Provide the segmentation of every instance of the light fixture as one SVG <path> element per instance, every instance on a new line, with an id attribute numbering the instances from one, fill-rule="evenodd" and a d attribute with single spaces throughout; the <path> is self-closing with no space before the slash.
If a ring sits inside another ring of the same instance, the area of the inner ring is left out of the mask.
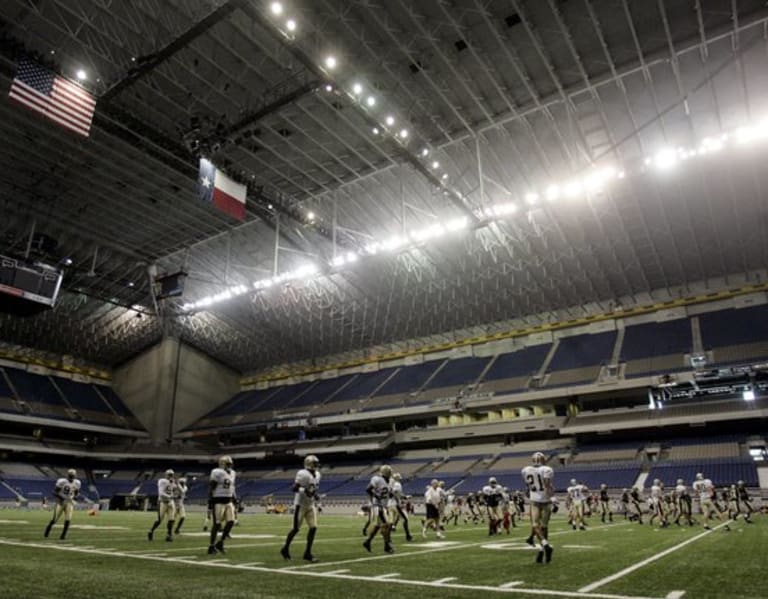
<path id="1" fill-rule="evenodd" d="M 366 98 L 366 102 L 367 106 L 372 107 L 376 104 L 376 100 L 374 96 L 369 96 Z"/>
<path id="2" fill-rule="evenodd" d="M 405 139 L 408 137 L 409 133 L 410 132 L 406 129 L 401 129 L 399 133 L 400 138 Z"/>
<path id="3" fill-rule="evenodd" d="M 330 84 L 326 84 L 325 89 L 329 93 L 333 91 L 333 86 Z"/>
<path id="4" fill-rule="evenodd" d="M 65 266 L 69 266 L 73 264 L 73 260 L 69 257 L 65 257 L 62 262 Z"/>
<path id="5" fill-rule="evenodd" d="M 288 19 L 286 22 L 286 27 L 288 31 L 293 32 L 296 30 L 297 26 L 296 21 L 293 19 Z"/>
<path id="6" fill-rule="evenodd" d="M 432 166 L 433 169 L 435 169 L 439 168 L 440 164 L 438 161 L 433 161 L 431 166 Z"/>
<path id="7" fill-rule="evenodd" d="M 445 228 L 448 231 L 456 231 L 460 230 L 464 228 L 468 225 L 468 221 L 466 217 L 456 218 L 451 220 L 446 223 Z"/>
<path id="8" fill-rule="evenodd" d="M 274 207 L 273 206 L 270 202 L 267 206 L 268 211 L 269 210 L 273 210 Z"/>
<path id="9" fill-rule="evenodd" d="M 448 175 L 447 173 L 443 173 L 441 177 L 442 180 L 444 180 L 448 179 Z"/>
<path id="10" fill-rule="evenodd" d="M 76 76 L 78 80 L 82 81 L 86 79 L 87 78 L 87 74 L 85 70 L 84 69 L 80 69 L 76 72 Z"/>
<path id="11" fill-rule="evenodd" d="M 361 94 L 363 90 L 363 86 L 359 83 L 355 82 L 357 83 L 353 83 L 352 90 L 355 95 L 359 95 Z"/>
<path id="12" fill-rule="evenodd" d="M 272 2 L 270 6 L 270 9 L 273 14 L 277 16 L 281 15 L 283 11 L 283 5 L 279 2 Z"/>
<path id="13" fill-rule="evenodd" d="M 568 197 L 572 198 L 575 197 L 581 193 L 583 188 L 581 181 L 577 180 L 572 180 L 567 183 L 564 188 L 564 194 Z"/>
<path id="14" fill-rule="evenodd" d="M 755 393 L 753 389 L 752 388 L 748 388 L 743 391 L 742 397 L 743 396 L 743 401 L 754 401 L 755 399 Z"/>
<path id="15" fill-rule="evenodd" d="M 332 70 L 336 68 L 337 64 L 337 59 L 332 55 L 326 57 L 324 63 L 327 69 Z"/>
<path id="16" fill-rule="evenodd" d="M 372 132 L 374 135 L 378 135 L 380 132 L 380 130 L 376 127 L 375 126 L 372 130 Z"/>
<path id="17" fill-rule="evenodd" d="M 127 284 L 128 288 L 133 288 L 135 285 L 136 284 L 132 281 L 127 282 Z"/>
<path id="18" fill-rule="evenodd" d="M 547 200 L 552 201 L 557 200 L 560 195 L 560 189 L 558 185 L 550 185 L 546 191 L 546 196 Z"/>
<path id="19" fill-rule="evenodd" d="M 385 119 L 385 122 L 387 126 L 390 126 L 394 125 L 395 121 L 394 117 L 391 115 L 387 115 Z"/>
<path id="20" fill-rule="evenodd" d="M 659 151 L 653 158 L 653 164 L 658 168 L 662 170 L 666 170 L 675 166 L 678 161 L 678 154 L 672 149 L 667 148 Z"/>
<path id="21" fill-rule="evenodd" d="M 425 147 L 421 151 L 421 155 L 422 157 L 426 157 L 429 153 L 429 149 Z"/>
<path id="22" fill-rule="evenodd" d="M 307 214 L 307 219 L 310 221 L 314 221 L 316 217 L 315 213 L 311 211 L 310 210 Z"/>
<path id="23" fill-rule="evenodd" d="M 531 192 L 525 194 L 525 200 L 527 204 L 531 205 L 535 204 L 538 200 L 539 198 L 538 194 Z"/>

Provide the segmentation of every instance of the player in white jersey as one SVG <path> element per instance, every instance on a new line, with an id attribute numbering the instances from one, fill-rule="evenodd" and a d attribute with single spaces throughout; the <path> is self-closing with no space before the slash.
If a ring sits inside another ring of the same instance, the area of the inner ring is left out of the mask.
<path id="1" fill-rule="evenodd" d="M 56 502 L 52 517 L 45 530 L 44 537 L 48 537 L 53 527 L 63 514 L 64 516 L 64 522 L 60 539 L 65 539 L 69 528 L 74 507 L 74 503 L 78 496 L 81 488 L 81 481 L 76 478 L 77 474 L 75 469 L 68 469 L 66 478 L 59 478 L 56 482 L 53 493 Z"/>
<path id="2" fill-rule="evenodd" d="M 390 480 L 392 476 L 392 468 L 388 465 L 382 465 L 378 473 L 373 476 L 366 490 L 371 502 L 372 518 L 374 525 L 372 530 L 363 545 L 365 549 L 369 552 L 371 551 L 371 542 L 380 530 L 384 539 L 384 549 L 386 553 L 394 553 L 394 549 L 391 542 L 391 525 L 387 508 L 390 489 Z"/>
<path id="3" fill-rule="evenodd" d="M 156 519 L 147 535 L 149 541 L 153 540 L 154 531 L 158 528 L 163 520 L 166 520 L 167 533 L 165 541 L 169 542 L 173 540 L 172 533 L 175 520 L 175 510 L 174 497 L 176 484 L 174 479 L 175 475 L 173 470 L 170 469 L 165 472 L 164 476 L 158 480 L 157 514 Z"/>
<path id="4" fill-rule="evenodd" d="M 692 503 L 691 496 L 683 479 L 677 479 L 675 489 L 675 501 L 677 505 L 677 512 L 675 520 L 675 525 L 680 525 L 680 519 L 684 518 L 687 522 L 689 526 L 693 526 L 692 513 Z"/>
<path id="5" fill-rule="evenodd" d="M 716 496 L 716 490 L 711 480 L 704 477 L 702 473 L 697 473 L 693 486 L 693 491 L 699 495 L 700 507 L 704 520 L 704 528 L 710 531 L 709 521 L 712 514 L 715 514 L 722 522 L 728 522 L 727 514 L 718 510 L 715 504 Z M 724 529 L 729 531 L 730 527 L 725 523 Z"/>
<path id="6" fill-rule="evenodd" d="M 424 495 L 425 501 L 426 519 L 422 524 L 422 537 L 426 537 L 426 533 L 427 529 L 434 529 L 438 538 L 442 539 L 444 536 L 440 529 L 440 504 L 442 500 L 442 496 L 439 489 L 439 481 L 434 478 L 426 489 Z"/>
<path id="7" fill-rule="evenodd" d="M 651 487 L 650 504 L 652 514 L 649 521 L 652 526 L 654 521 L 657 518 L 662 528 L 668 527 L 668 521 L 667 521 L 664 497 L 664 485 L 660 479 L 654 479 L 653 484 Z"/>
<path id="8" fill-rule="evenodd" d="M 392 481 L 390 487 L 390 495 L 388 501 L 388 509 L 393 531 L 397 524 L 402 521 L 404 530 L 406 535 L 406 541 L 412 541 L 413 539 L 409 529 L 409 521 L 408 516 L 403 508 L 403 504 L 409 497 L 404 494 L 402 486 L 401 477 L 399 473 L 392 474 Z"/>
<path id="9" fill-rule="evenodd" d="M 186 495 L 188 490 L 187 483 L 187 479 L 181 476 L 178 480 L 174 488 L 173 498 L 176 514 L 176 518 L 177 522 L 175 530 L 175 534 L 178 535 L 185 520 L 186 515 L 185 504 Z"/>
<path id="10" fill-rule="evenodd" d="M 484 498 L 489 521 L 489 536 L 498 534 L 499 530 L 499 526 L 502 522 L 503 518 L 502 509 L 502 488 L 498 483 L 495 477 L 490 477 L 487 485 L 483 487 L 482 492 Z"/>
<path id="11" fill-rule="evenodd" d="M 586 530 L 584 516 L 586 499 L 588 492 L 588 488 L 584 485 L 580 483 L 575 479 L 571 479 L 567 492 L 571 503 L 571 523 L 574 530 L 578 528 L 581 530 Z"/>
<path id="12" fill-rule="evenodd" d="M 319 459 L 314 455 L 309 455 L 304 458 L 304 468 L 297 472 L 293 487 L 294 495 L 294 503 L 293 526 L 287 535 L 285 543 L 279 552 L 285 560 L 290 560 L 290 544 L 299 531 L 303 522 L 307 523 L 308 531 L 303 559 L 314 564 L 318 560 L 312 553 L 312 548 L 317 530 L 317 502 L 319 498 L 320 470 Z"/>
<path id="13" fill-rule="evenodd" d="M 218 467 L 212 470 L 210 476 L 208 507 L 212 511 L 213 521 L 210 533 L 210 538 L 208 550 L 208 554 L 225 553 L 224 542 L 235 523 L 236 479 L 236 474 L 233 468 L 233 462 L 231 456 L 222 456 L 218 461 Z M 217 534 L 221 530 L 221 538 L 217 541 Z"/>
<path id="14" fill-rule="evenodd" d="M 530 502 L 531 534 L 527 542 L 532 545 L 534 544 L 534 536 L 539 539 L 540 545 L 536 559 L 536 563 L 550 562 L 554 551 L 548 540 L 548 526 L 552 511 L 556 511 L 557 505 L 554 501 L 553 469 L 546 465 L 546 456 L 540 452 L 535 452 L 532 457 L 533 464 L 522 469 L 522 477 L 527 487 Z"/>

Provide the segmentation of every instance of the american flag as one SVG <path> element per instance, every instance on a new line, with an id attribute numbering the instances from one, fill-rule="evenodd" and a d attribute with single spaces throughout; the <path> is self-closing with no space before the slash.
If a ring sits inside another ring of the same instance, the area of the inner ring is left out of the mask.
<path id="1" fill-rule="evenodd" d="M 57 123 L 83 136 L 88 137 L 96 103 L 95 98 L 78 85 L 63 78 L 46 68 L 24 57 L 19 63 L 17 73 L 10 89 L 9 97 L 34 111 L 39 112 Z"/>

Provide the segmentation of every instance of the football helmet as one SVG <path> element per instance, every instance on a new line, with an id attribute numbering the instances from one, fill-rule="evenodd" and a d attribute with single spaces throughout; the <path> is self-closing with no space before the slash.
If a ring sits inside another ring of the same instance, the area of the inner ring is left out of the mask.
<path id="1" fill-rule="evenodd" d="M 171 479 L 173 478 L 175 473 L 174 472 L 172 469 L 169 469 L 165 471 L 165 476 L 167 479 Z"/>
<path id="2" fill-rule="evenodd" d="M 602 483 L 600 486 L 601 491 L 602 490 L 606 490 L 607 489 L 607 485 L 606 483 Z"/>
<path id="3" fill-rule="evenodd" d="M 661 484 L 661 480 L 659 479 L 654 479 L 653 483 L 655 487 L 656 486 L 660 486 Z"/>
<path id="4" fill-rule="evenodd" d="M 396 473 L 393 474 L 392 477 L 395 481 L 401 481 L 401 474 L 396 472 Z"/>
<path id="5" fill-rule="evenodd" d="M 545 464 L 547 458 L 546 457 L 542 452 L 535 452 L 532 457 L 532 461 L 534 465 L 541 465 Z"/>
<path id="6" fill-rule="evenodd" d="M 379 470 L 379 473 L 382 477 L 387 478 L 391 477 L 392 473 L 392 469 L 391 466 L 387 465 L 382 465 Z"/>
<path id="7" fill-rule="evenodd" d="M 704 478 L 702 473 L 697 473 L 695 476 L 696 480 L 703 480 L 703 478 Z"/>
<path id="8" fill-rule="evenodd" d="M 435 488 L 439 485 L 439 481 L 436 479 L 432 479 L 430 483 L 430 487 L 431 485 L 434 489 Z"/>
<path id="9" fill-rule="evenodd" d="M 181 478 L 179 478 L 178 481 L 179 485 L 186 486 L 187 482 L 187 479 L 183 477 Z"/>
<path id="10" fill-rule="evenodd" d="M 76 478 L 76 474 L 77 474 L 75 469 L 69 469 L 67 472 L 67 477 L 70 482 L 74 480 Z"/>
<path id="11" fill-rule="evenodd" d="M 571 479 L 570 482 L 571 486 L 574 486 L 578 484 L 577 480 L 574 478 L 575 479 Z"/>
<path id="12" fill-rule="evenodd" d="M 232 467 L 233 465 L 233 461 L 231 457 L 227 455 L 226 455 L 219 458 L 218 463 L 219 467 L 224 469 L 228 469 Z"/>
<path id="13" fill-rule="evenodd" d="M 743 480 L 739 480 L 738 482 L 737 480 L 737 484 L 739 487 L 743 487 L 744 486 L 744 482 Z"/>
<path id="14" fill-rule="evenodd" d="M 444 488 L 445 486 L 445 481 L 441 480 L 438 481 L 438 485 L 440 488 Z"/>
<path id="15" fill-rule="evenodd" d="M 314 455 L 307 455 L 304 460 L 304 468 L 307 469 L 313 470 L 318 468 L 320 464 L 318 457 Z"/>
<path id="16" fill-rule="evenodd" d="M 497 484 L 497 479 L 494 477 L 490 477 L 488 481 L 488 484 L 492 486 Z"/>
<path id="17" fill-rule="evenodd" d="M 684 484 L 684 480 L 682 478 L 678 478 L 676 482 L 677 485 L 682 485 Z"/>

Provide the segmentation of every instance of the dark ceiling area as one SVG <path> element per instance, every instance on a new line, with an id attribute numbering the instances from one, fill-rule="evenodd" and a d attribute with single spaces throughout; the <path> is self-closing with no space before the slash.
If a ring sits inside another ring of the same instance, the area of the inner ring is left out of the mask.
<path id="1" fill-rule="evenodd" d="M 737 277 L 761 281 L 768 261 L 767 144 L 761 143 L 768 109 L 768 9 L 762 0 L 425 0 L 281 2 L 195 0 L 7 0 L 0 4 L 0 89 L 9 90 L 21 56 L 31 56 L 68 78 L 81 68 L 97 104 L 90 137 L 82 138 L 5 99 L 0 102 L 0 254 L 23 255 L 32 238 L 31 256 L 50 262 L 70 259 L 60 300 L 53 310 L 28 318 L 0 315 L 1 341 L 115 366 L 167 335 L 176 335 L 241 372 L 435 335 L 451 338 L 459 330 L 492 330 L 494 323 L 534 315 L 567 316 L 581 305 L 607 306 L 648 292 Z M 199 201 L 197 171 L 201 155 L 248 188 L 247 216 L 241 223 Z M 183 299 L 154 301 L 151 282 L 157 274 L 188 272 Z M 610 183 L 570 194 L 568 181 L 610 171 Z M 255 288 L 253 283 L 305 268 L 311 263 L 316 275 Z M 374 251 L 397 237 L 409 240 L 394 251 Z M 246 289 L 225 300 L 223 291 Z M 461 221 L 448 235 L 443 227 Z"/>

